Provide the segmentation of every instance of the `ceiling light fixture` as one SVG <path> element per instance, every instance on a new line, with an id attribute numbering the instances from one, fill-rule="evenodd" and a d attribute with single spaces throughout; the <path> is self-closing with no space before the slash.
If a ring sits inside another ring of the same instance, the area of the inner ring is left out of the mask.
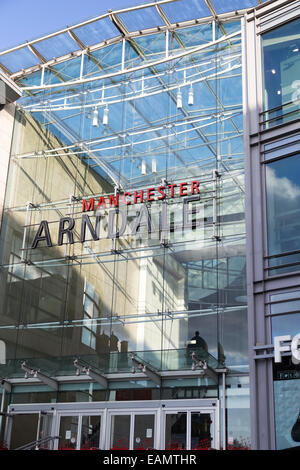
<path id="1" fill-rule="evenodd" d="M 192 84 L 191 84 L 188 94 L 188 105 L 192 106 L 194 103 L 194 93 Z"/>
<path id="2" fill-rule="evenodd" d="M 181 89 L 178 89 L 177 96 L 177 108 L 180 109 L 182 108 L 182 94 L 180 90 Z"/>
<path id="3" fill-rule="evenodd" d="M 99 127 L 98 111 L 98 110 L 96 107 L 93 111 L 93 115 L 92 126 L 95 127 Z"/>
<path id="4" fill-rule="evenodd" d="M 109 110 L 107 104 L 106 106 L 103 113 L 103 119 L 102 121 L 103 125 L 107 125 L 108 123 L 108 116 Z"/>

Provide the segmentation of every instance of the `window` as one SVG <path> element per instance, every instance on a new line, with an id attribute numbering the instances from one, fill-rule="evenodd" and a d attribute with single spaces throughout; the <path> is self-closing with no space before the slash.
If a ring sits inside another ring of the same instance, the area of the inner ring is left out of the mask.
<path id="1" fill-rule="evenodd" d="M 96 348 L 96 344 L 97 322 L 96 320 L 99 316 L 99 309 L 98 305 L 99 299 L 98 294 L 96 294 L 92 285 L 85 279 L 85 287 L 83 299 L 84 317 L 84 325 L 82 329 L 82 343 L 95 350 Z"/>
<path id="2" fill-rule="evenodd" d="M 265 128 L 271 127 L 291 120 L 299 117 L 300 93 L 300 82 L 299 78 L 300 72 L 300 17 L 262 35 L 263 84 L 264 120 Z"/>
<path id="3" fill-rule="evenodd" d="M 300 269 L 300 186 L 299 178 L 300 160 L 300 153 L 296 155 L 269 163 L 266 167 L 267 214 L 268 240 L 269 267 L 272 267 L 269 274 L 278 274 L 282 272 L 288 272 Z"/>
<path id="4" fill-rule="evenodd" d="M 300 415 L 299 400 L 294 398 L 299 396 L 300 388 L 300 364 L 297 365 L 292 362 L 290 354 L 282 356 L 282 363 L 273 363 L 274 394 L 275 416 L 276 442 L 276 448 L 279 450 L 298 446 L 300 437 Z M 272 342 L 276 336 L 289 335 L 293 336 L 299 333 L 300 317 L 300 289 L 295 291 L 283 292 L 270 295 L 270 308 L 271 320 Z"/>

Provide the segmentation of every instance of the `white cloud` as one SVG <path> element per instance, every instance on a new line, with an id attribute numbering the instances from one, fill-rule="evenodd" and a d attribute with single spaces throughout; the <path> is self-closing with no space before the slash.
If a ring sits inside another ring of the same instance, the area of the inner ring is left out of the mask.
<path id="1" fill-rule="evenodd" d="M 278 197 L 283 199 L 294 200 L 300 197 L 300 187 L 295 184 L 290 180 L 286 177 L 280 177 L 276 176 L 275 170 L 269 166 L 267 176 L 268 184 L 269 188 L 272 188 L 273 193 Z"/>

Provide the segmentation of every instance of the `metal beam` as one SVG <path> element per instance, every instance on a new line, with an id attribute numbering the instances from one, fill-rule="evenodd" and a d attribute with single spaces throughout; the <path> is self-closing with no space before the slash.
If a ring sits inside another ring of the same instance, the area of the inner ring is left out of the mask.
<path id="1" fill-rule="evenodd" d="M 131 34 L 129 32 L 121 20 L 116 14 L 111 11 L 113 10 L 109 10 L 109 17 L 112 22 L 116 28 L 120 31 L 123 37 L 127 37 Z"/>
<path id="2" fill-rule="evenodd" d="M 39 53 L 35 47 L 29 44 L 28 43 L 27 47 L 33 55 L 37 58 L 44 64 L 48 61 L 43 57 L 43 55 Z"/>
<path id="3" fill-rule="evenodd" d="M 161 386 L 161 376 L 147 365 L 147 364 L 144 363 L 139 361 L 132 353 L 130 356 L 133 365 L 132 372 L 133 373 L 135 373 L 135 368 L 136 368 L 143 373 L 151 380 L 159 386 Z"/>
<path id="4" fill-rule="evenodd" d="M 3 389 L 4 390 L 9 393 L 11 393 L 12 386 L 11 385 L 9 381 L 5 379 L 1 379 L 0 384 L 0 385 Z"/>
<path id="5" fill-rule="evenodd" d="M 103 375 L 93 370 L 90 365 L 87 364 L 77 359 L 74 360 L 74 365 L 76 369 L 76 375 L 78 376 L 82 373 L 84 373 L 99 384 L 106 389 L 108 388 L 108 382 L 107 378 Z"/>
<path id="6" fill-rule="evenodd" d="M 82 50 L 85 50 L 87 48 L 78 37 L 72 30 L 68 30 L 68 33 L 69 35 Z"/>
<path id="7" fill-rule="evenodd" d="M 25 379 L 29 376 L 36 378 L 43 383 L 57 391 L 58 389 L 58 382 L 54 379 L 40 372 L 40 369 L 34 369 L 30 367 L 26 364 L 26 360 L 21 363 L 21 368 L 26 371 L 25 372 Z"/>
<path id="8" fill-rule="evenodd" d="M 200 367 L 200 371 L 201 375 L 206 375 L 212 379 L 217 385 L 218 383 L 218 375 L 216 371 L 208 365 L 207 361 L 205 360 L 200 359 L 197 357 L 195 352 L 192 352 L 192 359 L 193 361 L 192 370 L 196 370 L 197 367 Z"/>
<path id="9" fill-rule="evenodd" d="M 211 12 L 213 17 L 215 18 L 213 19 L 217 19 L 217 15 L 215 10 L 211 2 L 209 1 L 211 0 L 204 0 L 207 6 Z"/>
<path id="10" fill-rule="evenodd" d="M 167 16 L 160 6 L 160 5 L 156 4 L 158 5 L 155 5 L 156 9 L 158 13 L 164 21 L 167 26 L 169 27 L 171 26 L 171 22 L 169 20 Z"/>

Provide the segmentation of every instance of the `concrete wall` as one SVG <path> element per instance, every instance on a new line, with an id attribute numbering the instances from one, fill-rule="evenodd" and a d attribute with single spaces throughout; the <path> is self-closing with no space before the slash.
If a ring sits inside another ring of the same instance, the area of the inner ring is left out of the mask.
<path id="1" fill-rule="evenodd" d="M 5 194 L 9 160 L 13 130 L 15 110 L 15 104 L 11 103 L 4 106 L 0 112 L 0 221 L 2 221 L 2 217 Z"/>

